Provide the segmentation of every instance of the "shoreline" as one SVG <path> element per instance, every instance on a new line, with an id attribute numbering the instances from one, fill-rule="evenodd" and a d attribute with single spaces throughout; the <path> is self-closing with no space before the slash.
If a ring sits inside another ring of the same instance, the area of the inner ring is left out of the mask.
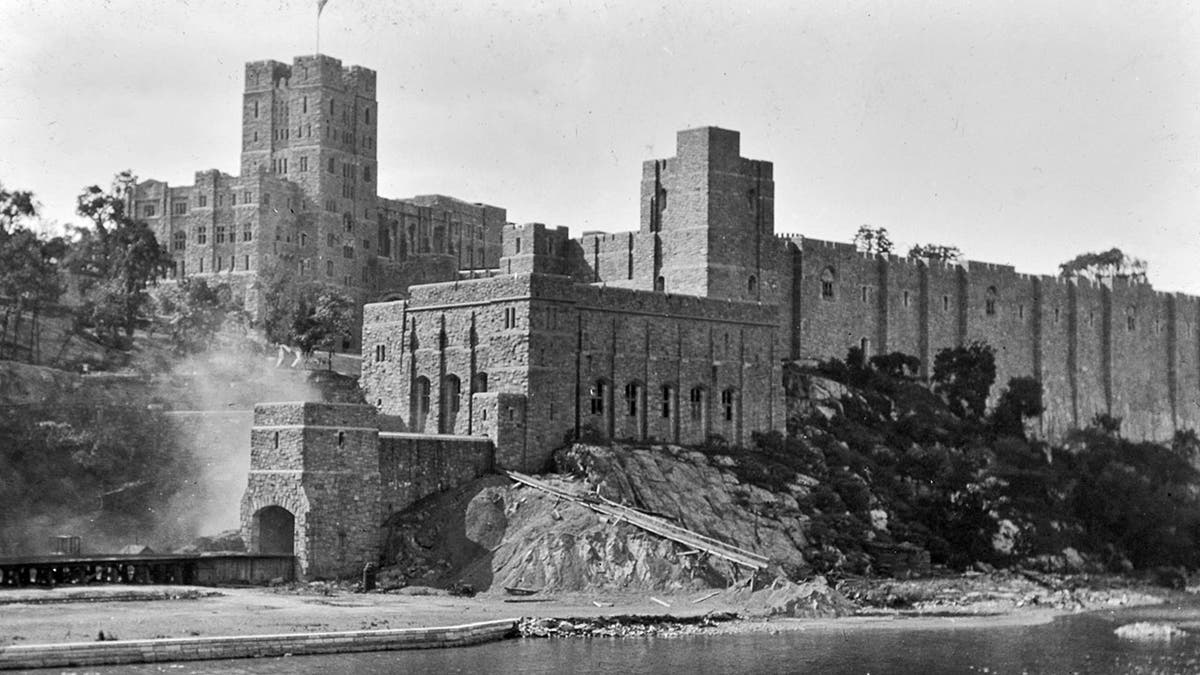
<path id="1" fill-rule="evenodd" d="M 615 592 L 566 593 L 521 602 L 493 592 L 471 598 L 451 596 L 445 591 L 416 587 L 385 593 L 351 593 L 322 584 L 302 585 L 289 589 L 107 586 L 0 590 L 0 668 L 20 667 L 5 664 L 5 653 L 28 652 L 35 646 L 55 653 L 71 642 L 85 647 L 149 641 L 211 644 L 234 638 L 253 641 L 281 635 L 297 641 L 336 634 L 331 651 L 362 651 L 346 646 L 348 635 L 444 630 L 449 627 L 506 621 L 517 623 L 521 637 L 571 639 L 774 633 L 797 631 L 830 632 L 885 629 L 932 630 L 1044 624 L 1068 614 L 1156 604 L 1184 596 L 1182 592 L 1146 586 L 1123 578 L 1063 578 L 1065 588 L 1032 596 L 1012 591 L 1013 575 L 1001 574 L 974 578 L 962 576 L 914 580 L 859 580 L 841 587 L 872 594 L 858 598 L 852 612 L 798 617 L 751 615 L 737 598 L 694 591 L 686 595 Z M 186 658 L 226 658 L 249 655 L 235 649 Z M 898 598 L 916 601 L 903 608 L 881 606 Z"/>

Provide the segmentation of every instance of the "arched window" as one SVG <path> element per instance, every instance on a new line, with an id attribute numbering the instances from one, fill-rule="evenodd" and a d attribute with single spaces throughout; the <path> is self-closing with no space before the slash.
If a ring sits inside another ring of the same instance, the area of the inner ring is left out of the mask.
<path id="1" fill-rule="evenodd" d="M 736 390 L 732 389 L 722 390 L 721 397 L 723 416 L 725 421 L 733 421 L 735 417 Z"/>
<path id="2" fill-rule="evenodd" d="M 665 278 L 662 276 L 658 276 L 655 280 L 654 286 L 654 290 L 660 292 L 665 292 Z"/>
<path id="3" fill-rule="evenodd" d="M 424 431 L 426 419 L 430 409 L 430 384 L 428 379 L 423 376 L 417 378 L 414 382 L 411 401 L 412 409 L 412 415 L 411 426 L 413 431 L 419 433 Z"/>
<path id="4" fill-rule="evenodd" d="M 835 296 L 834 292 L 835 272 L 831 266 L 822 271 L 820 278 L 821 290 L 821 298 L 828 300 L 833 300 Z"/>
<path id="5" fill-rule="evenodd" d="M 705 391 L 703 387 L 697 386 L 692 389 L 689 394 L 690 410 L 691 419 L 695 421 L 699 421 L 703 419 L 705 398 Z"/>
<path id="6" fill-rule="evenodd" d="M 985 314 L 988 316 L 996 316 L 997 289 L 993 286 L 989 286 L 986 291 L 985 302 Z"/>
<path id="7" fill-rule="evenodd" d="M 1136 330 L 1136 309 L 1132 306 L 1126 308 L 1126 323 L 1128 332 Z"/>
<path id="8" fill-rule="evenodd" d="M 442 379 L 439 401 L 439 433 L 447 434 L 454 433 L 456 416 L 460 409 L 460 399 L 461 383 L 459 378 L 455 375 L 447 375 Z"/>
<path id="9" fill-rule="evenodd" d="M 859 345 L 864 363 L 866 362 L 870 355 L 871 341 L 866 337 L 862 337 L 860 340 L 860 345 Z"/>
<path id="10" fill-rule="evenodd" d="M 375 362 L 382 362 L 386 360 L 386 346 L 382 344 L 375 346 Z"/>
<path id="11" fill-rule="evenodd" d="M 485 372 L 477 372 L 474 377 L 472 384 L 472 393 L 483 393 L 488 391 L 488 374 Z"/>
<path id="12" fill-rule="evenodd" d="M 595 382 L 590 391 L 590 410 L 592 415 L 602 415 L 605 411 L 605 403 L 607 396 L 608 383 L 605 380 L 601 379 Z"/>
<path id="13" fill-rule="evenodd" d="M 624 391 L 627 413 L 628 416 L 637 416 L 639 411 L 639 400 L 641 392 L 641 385 L 635 381 L 627 384 Z"/>
<path id="14" fill-rule="evenodd" d="M 754 293 L 757 291 L 757 287 L 758 283 L 755 275 L 750 275 L 748 281 L 747 285 L 749 293 Z"/>
<path id="15" fill-rule="evenodd" d="M 661 417 L 666 418 L 670 418 L 672 413 L 674 394 L 672 387 L 669 385 L 663 385 L 661 389 Z"/>

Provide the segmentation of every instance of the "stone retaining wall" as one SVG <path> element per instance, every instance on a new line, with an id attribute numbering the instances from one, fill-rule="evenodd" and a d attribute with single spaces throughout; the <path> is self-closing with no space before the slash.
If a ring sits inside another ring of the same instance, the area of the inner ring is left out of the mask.
<path id="1" fill-rule="evenodd" d="M 504 619 L 445 627 L 266 635 L 177 638 L 9 646 L 0 649 L 0 669 L 50 668 L 219 659 L 271 657 L 323 654 L 464 646 L 500 640 L 515 635 L 517 619 Z"/>

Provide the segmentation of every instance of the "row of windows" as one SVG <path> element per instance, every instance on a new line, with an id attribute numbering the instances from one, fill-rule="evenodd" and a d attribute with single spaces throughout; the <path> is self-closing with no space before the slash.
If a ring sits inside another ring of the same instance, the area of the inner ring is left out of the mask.
<path id="1" fill-rule="evenodd" d="M 185 215 L 189 209 L 189 202 L 185 199 L 177 199 L 172 201 L 172 215 Z M 141 217 L 155 217 L 157 213 L 157 204 L 142 204 Z M 253 202 L 254 192 L 246 190 L 242 194 L 242 204 L 248 204 Z M 208 204 L 208 196 L 202 194 L 197 196 L 198 208 L 206 208 Z M 225 193 L 217 194 L 217 207 L 223 207 L 225 203 Z M 238 202 L 238 194 L 232 191 L 229 195 L 232 206 L 236 206 Z M 270 206 L 270 196 L 267 192 L 262 195 L 264 206 Z"/>
<path id="2" fill-rule="evenodd" d="M 227 266 L 224 256 L 217 256 L 214 261 L 215 265 L 215 270 L 208 270 L 217 272 L 228 271 L 232 272 L 237 270 L 237 256 L 231 255 L 228 260 Z M 241 270 L 248 271 L 252 269 L 251 259 L 249 255 L 243 255 Z M 179 276 L 185 275 L 185 265 L 184 261 L 179 261 L 176 266 Z M 201 257 L 198 261 L 198 273 L 205 273 L 205 258 Z"/>
<path id="3" fill-rule="evenodd" d="M 988 316 L 997 316 L 998 291 L 995 286 L 990 286 L 985 290 L 984 313 Z M 821 284 L 821 294 L 824 299 L 833 299 L 833 284 L 832 271 L 827 269 L 822 275 Z M 1126 313 L 1126 329 L 1133 332 L 1137 327 L 1136 308 L 1128 307 Z M 942 295 L 942 311 L 950 311 L 950 296 Z M 1020 320 L 1025 318 L 1025 304 L 1017 304 L 1017 316 Z M 903 291 L 902 302 L 905 307 L 910 306 L 910 291 Z M 869 302 L 869 286 L 862 286 L 862 302 Z M 1054 307 L 1053 314 L 1055 323 L 1060 322 L 1060 308 Z M 1088 318 L 1088 326 L 1094 325 L 1094 311 L 1090 311 Z M 1156 331 L 1161 333 L 1161 326 L 1156 323 Z"/>
<path id="4" fill-rule="evenodd" d="M 609 382 L 603 378 L 594 382 L 589 391 L 589 407 L 591 415 L 605 415 L 611 394 Z M 644 393 L 642 382 L 632 381 L 624 386 L 624 409 L 626 416 L 638 417 Z M 703 421 L 707 414 L 707 388 L 697 385 L 690 390 L 688 400 L 690 418 L 694 421 Z M 675 407 L 675 390 L 670 384 L 660 386 L 657 410 L 661 418 L 673 418 Z M 737 390 L 732 387 L 721 391 L 721 405 L 720 412 L 724 421 L 733 421 L 736 416 L 738 399 Z"/>
<path id="5" fill-rule="evenodd" d="M 218 244 L 225 243 L 227 239 L 231 243 L 236 242 L 236 234 L 234 228 L 223 225 L 215 225 L 214 230 L 214 242 Z M 173 250 L 181 250 L 185 249 L 186 236 L 181 230 L 173 234 Z M 208 233 L 207 226 L 196 227 L 196 234 L 197 244 L 202 245 L 208 243 Z M 253 240 L 253 227 L 248 223 L 243 227 L 242 236 L 242 242 L 248 242 Z"/>
<path id="6" fill-rule="evenodd" d="M 372 115 L 370 107 L 363 109 L 363 122 L 366 124 L 372 124 Z M 300 104 L 301 113 L 308 113 L 309 109 L 308 102 L 308 96 L 301 97 Z M 256 99 L 253 103 L 252 113 L 255 119 L 259 118 L 260 114 L 260 102 Z M 332 99 L 329 102 L 329 113 L 331 116 L 336 114 L 337 107 L 336 100 Z M 349 119 L 347 110 L 343 110 L 343 121 L 348 122 Z M 285 108 L 280 111 L 286 119 L 287 109 Z"/>

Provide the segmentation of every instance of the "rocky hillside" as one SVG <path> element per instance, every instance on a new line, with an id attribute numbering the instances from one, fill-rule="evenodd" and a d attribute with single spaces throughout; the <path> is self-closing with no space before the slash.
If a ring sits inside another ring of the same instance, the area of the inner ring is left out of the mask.
<path id="1" fill-rule="evenodd" d="M 791 433 L 758 435 L 752 448 L 731 447 L 715 439 L 704 447 L 690 449 L 663 445 L 575 445 L 556 452 L 557 484 L 578 494 L 594 494 L 666 519 L 691 530 L 759 553 L 771 561 L 770 575 L 797 581 L 814 574 L 908 576 L 936 569 L 1009 568 L 1039 572 L 1122 572 L 1196 567 L 1200 534 L 1200 475 L 1192 465 L 1200 450 L 1195 434 L 1181 433 L 1171 447 L 1122 440 L 1117 419 L 1099 417 L 1091 427 L 1073 433 L 1065 447 L 1053 447 L 1025 436 L 1020 418 L 1036 405 L 1015 405 L 1007 392 L 987 415 L 947 404 L 946 395 L 909 376 L 843 366 L 822 372 L 793 373 Z M 460 583 L 492 591 L 508 586 L 565 590 L 722 588 L 745 575 L 731 565 L 642 531 L 625 522 L 613 522 L 581 505 L 496 477 L 424 501 L 391 519 L 387 560 L 390 583 L 451 586 Z"/>

